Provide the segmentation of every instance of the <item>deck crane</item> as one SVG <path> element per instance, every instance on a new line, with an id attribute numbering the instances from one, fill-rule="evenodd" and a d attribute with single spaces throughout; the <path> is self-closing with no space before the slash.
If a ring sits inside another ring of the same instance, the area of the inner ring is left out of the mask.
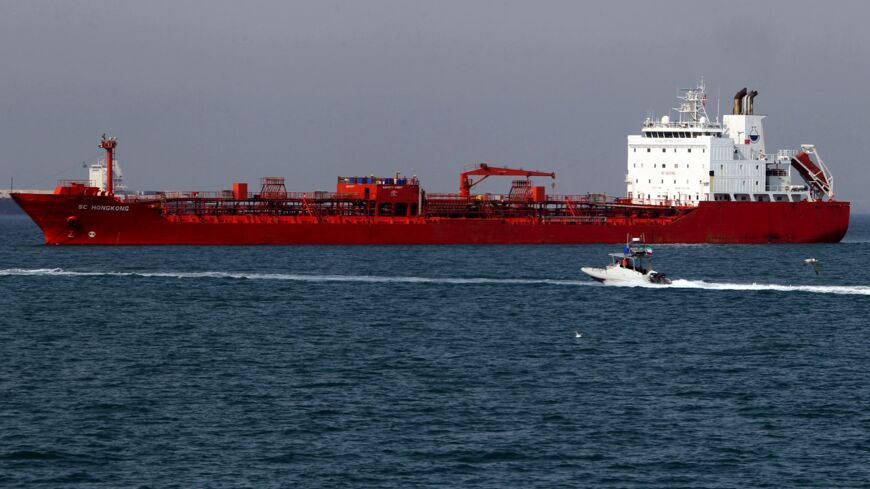
<path id="1" fill-rule="evenodd" d="M 460 196 L 466 198 L 470 196 L 471 188 L 490 176 L 516 176 L 525 177 L 527 183 L 530 185 L 531 177 L 549 177 L 555 180 L 555 172 L 546 172 L 490 166 L 482 162 L 479 167 L 460 173 Z M 475 180 L 471 178 L 475 176 L 481 177 Z"/>

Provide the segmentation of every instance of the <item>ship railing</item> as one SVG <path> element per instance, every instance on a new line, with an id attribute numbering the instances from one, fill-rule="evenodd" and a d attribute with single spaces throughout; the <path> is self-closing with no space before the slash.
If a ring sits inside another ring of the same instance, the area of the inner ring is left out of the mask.
<path id="1" fill-rule="evenodd" d="M 176 201 L 185 200 L 214 201 L 229 201 L 236 200 L 234 193 L 230 190 L 204 192 L 200 191 L 182 191 L 158 192 L 151 194 L 130 194 L 126 196 L 126 200 L 133 202 L 149 202 L 165 200 L 172 200 Z M 304 200 L 313 201 L 336 200 L 349 200 L 357 198 L 354 194 L 314 191 L 316 192 L 288 192 L 280 198 L 269 198 L 260 200 L 278 200 L 299 201 Z M 258 194 L 248 192 L 245 198 L 240 200 L 253 200 Z"/>
<path id="2" fill-rule="evenodd" d="M 768 164 L 788 164 L 793 157 L 799 152 L 795 150 L 780 149 L 782 150 L 778 150 L 776 154 L 766 154 L 762 153 L 758 159 L 764 161 Z"/>
<path id="3" fill-rule="evenodd" d="M 717 130 L 723 129 L 723 126 L 715 121 L 711 121 L 709 120 L 704 123 L 692 121 L 671 121 L 667 123 L 662 123 L 661 120 L 652 120 L 651 119 L 644 121 L 643 128 L 665 128 L 669 129 L 690 128 L 695 128 Z"/>
<path id="4" fill-rule="evenodd" d="M 598 204 L 606 203 L 611 201 L 615 201 L 616 198 L 611 198 L 604 194 L 593 194 L 571 195 L 567 194 L 561 195 L 555 194 L 557 195 L 548 195 L 547 200 L 555 202 L 567 202 L 577 204 L 587 204 L 591 203 Z"/>
<path id="5" fill-rule="evenodd" d="M 517 199 L 508 194 L 476 194 L 466 197 L 453 193 L 427 193 L 426 196 L 427 201 L 475 202 L 483 201 L 492 202 L 515 202 Z M 553 203 L 586 204 L 597 204 L 614 203 L 619 199 L 616 197 L 611 197 L 604 194 L 594 194 L 590 193 L 581 195 L 559 194 L 546 195 L 546 202 Z"/>
<path id="6" fill-rule="evenodd" d="M 785 185 L 781 186 L 765 186 L 766 191 L 771 192 L 798 192 L 807 191 L 809 187 L 802 185 Z"/>
<path id="7" fill-rule="evenodd" d="M 162 200 L 224 200 L 228 194 L 232 195 L 232 191 L 220 191 L 216 192 L 212 191 L 167 191 L 165 192 L 157 192 L 153 194 L 139 194 L 127 196 L 129 200 L 145 201 Z"/>
<path id="8" fill-rule="evenodd" d="M 543 218 L 546 223 L 563 223 L 567 222 L 588 223 L 605 224 L 608 220 L 607 216 L 595 215 L 581 215 L 577 216 L 544 216 Z"/>
<path id="9" fill-rule="evenodd" d="M 485 194 L 470 196 L 463 196 L 459 194 L 451 193 L 434 193 L 426 192 L 426 200 L 439 200 L 462 201 L 483 200 L 490 194 Z"/>
<path id="10" fill-rule="evenodd" d="M 321 191 L 315 191 L 313 192 L 287 192 L 286 197 L 287 200 L 304 200 L 311 201 L 334 200 L 339 200 L 358 199 L 357 195 L 352 193 L 345 193 Z"/>
<path id="11" fill-rule="evenodd" d="M 74 185 L 79 186 L 90 186 L 90 180 L 62 179 L 57 181 L 57 186 L 62 187 L 70 187 Z"/>

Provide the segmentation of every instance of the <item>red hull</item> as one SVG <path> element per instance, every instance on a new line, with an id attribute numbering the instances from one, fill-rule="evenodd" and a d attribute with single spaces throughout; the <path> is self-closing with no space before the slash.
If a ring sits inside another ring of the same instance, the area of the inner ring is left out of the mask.
<path id="1" fill-rule="evenodd" d="M 699 206 L 672 219 L 625 219 L 604 223 L 576 223 L 521 217 L 499 218 L 368 217 L 358 216 L 237 216 L 161 215 L 142 203 L 126 203 L 104 196 L 13 194 L 14 198 L 44 232 L 46 244 L 135 245 L 230 245 L 347 244 L 566 244 L 623 243 L 628 235 L 644 234 L 647 241 L 654 243 L 804 243 L 839 242 L 848 229 L 850 206 L 848 202 L 703 202 Z"/>

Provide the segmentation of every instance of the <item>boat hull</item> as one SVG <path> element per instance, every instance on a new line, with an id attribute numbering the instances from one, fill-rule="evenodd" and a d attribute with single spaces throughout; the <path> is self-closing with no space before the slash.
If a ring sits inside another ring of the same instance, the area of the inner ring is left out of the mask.
<path id="1" fill-rule="evenodd" d="M 670 280 L 653 270 L 643 273 L 633 270 L 626 269 L 618 266 L 609 266 L 605 268 L 582 267 L 581 271 L 593 279 L 599 282 L 614 283 L 641 283 L 664 284 L 671 284 Z"/>
<path id="2" fill-rule="evenodd" d="M 164 215 L 155 206 L 140 202 L 127 203 L 112 197 L 52 194 L 12 194 L 15 200 L 43 231 L 46 244 L 65 245 L 220 245 L 363 244 L 367 245 L 448 244 L 568 244 L 623 243 L 627 235 L 644 235 L 648 243 L 829 243 L 841 241 L 848 229 L 850 206 L 848 202 L 706 202 L 672 219 L 633 219 L 628 212 L 622 219 L 592 222 L 519 217 L 511 218 L 468 218 L 242 215 Z"/>

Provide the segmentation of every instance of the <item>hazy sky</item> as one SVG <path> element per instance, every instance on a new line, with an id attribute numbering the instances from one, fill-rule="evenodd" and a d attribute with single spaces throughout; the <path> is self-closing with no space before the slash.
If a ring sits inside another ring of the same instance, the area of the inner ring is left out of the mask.
<path id="1" fill-rule="evenodd" d="M 418 175 L 430 192 L 457 191 L 459 172 L 467 165 L 484 162 L 556 171 L 559 193 L 604 192 L 625 195 L 626 135 L 638 132 L 646 112 L 662 114 L 675 104 L 676 90 L 705 78 L 713 114 L 718 94 L 726 111 L 735 92 L 745 86 L 759 91 L 755 113 L 765 113 L 768 151 L 814 142 L 834 174 L 837 197 L 852 201 L 856 211 L 870 212 L 866 142 L 870 133 L 870 5 L 860 2 L 666 2 L 312 1 L 0 1 L 0 186 L 7 187 L 12 176 L 18 187 L 52 188 L 58 178 L 86 178 L 81 162 L 99 157 L 98 138 L 104 131 L 119 138 L 118 154 L 128 186 L 135 189 L 214 190 L 231 187 L 232 181 L 258 182 L 263 175 L 286 176 L 290 191 L 332 190 L 337 175 L 406 173 Z M 510 182 L 503 181 L 488 190 L 506 189 Z"/>

